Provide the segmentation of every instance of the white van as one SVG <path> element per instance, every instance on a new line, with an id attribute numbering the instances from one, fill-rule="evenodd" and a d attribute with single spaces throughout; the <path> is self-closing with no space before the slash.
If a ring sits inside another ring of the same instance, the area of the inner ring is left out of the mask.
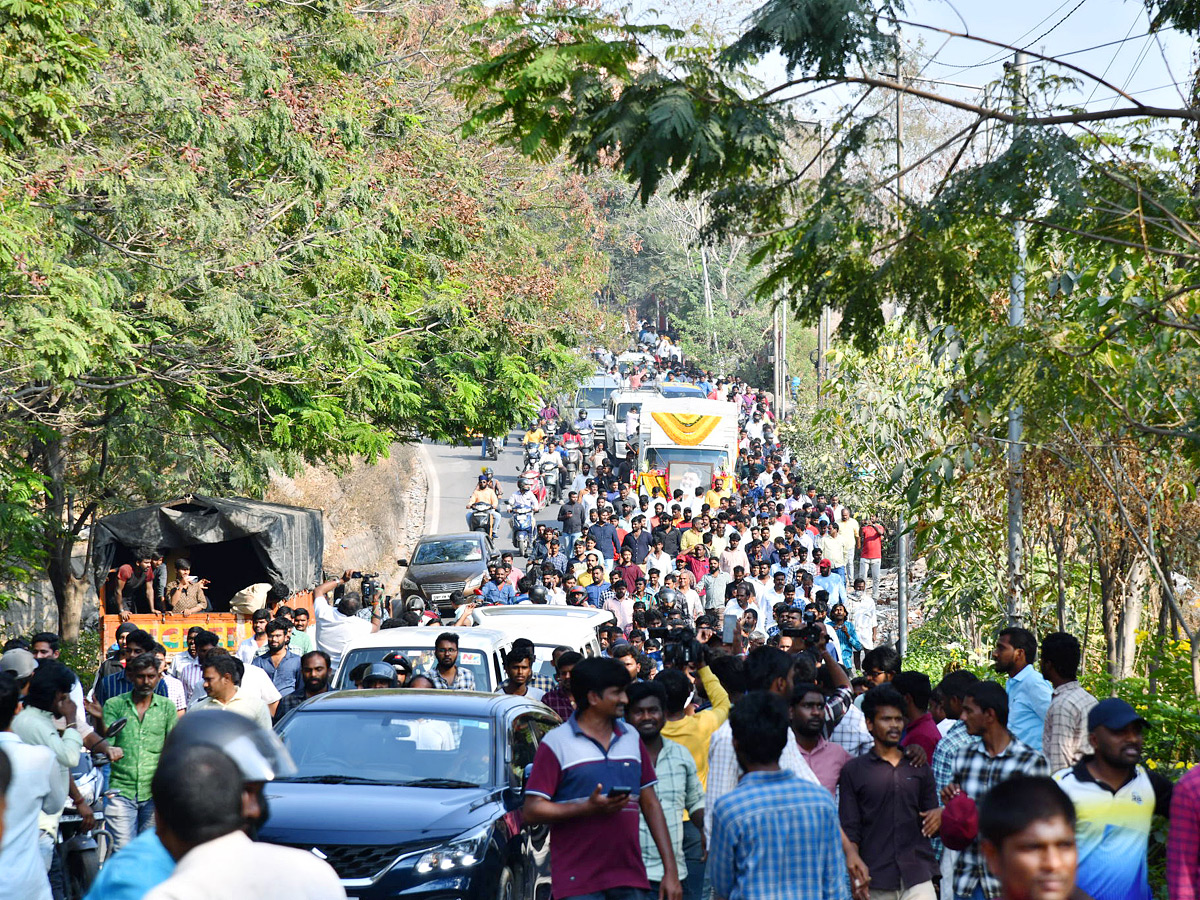
<path id="1" fill-rule="evenodd" d="M 599 626 L 616 621 L 612 611 L 592 608 L 523 604 L 517 605 L 482 607 L 473 611 L 472 618 L 483 629 L 506 634 L 511 639 L 523 637 L 533 641 L 535 654 L 534 673 L 554 677 L 552 657 L 554 649 L 566 645 L 586 658 L 602 655 L 597 632 Z"/>
<path id="2" fill-rule="evenodd" d="M 605 407 L 603 427 L 607 447 L 612 454 L 623 457 L 626 439 L 626 417 L 631 408 L 636 407 L 640 413 L 642 405 L 647 399 L 658 397 L 658 393 L 652 384 L 636 390 L 619 390 L 611 393 Z"/>
<path id="3" fill-rule="evenodd" d="M 341 663 L 331 683 L 332 690 L 354 688 L 348 676 L 360 664 L 377 662 L 393 652 L 402 652 L 412 665 L 414 675 L 435 667 L 434 646 L 438 636 L 450 630 L 459 636 L 458 665 L 472 671 L 478 691 L 495 692 L 504 679 L 503 658 L 512 645 L 512 635 L 506 630 L 475 627 L 460 628 L 433 626 L 384 629 L 352 642 L 343 652 Z"/>

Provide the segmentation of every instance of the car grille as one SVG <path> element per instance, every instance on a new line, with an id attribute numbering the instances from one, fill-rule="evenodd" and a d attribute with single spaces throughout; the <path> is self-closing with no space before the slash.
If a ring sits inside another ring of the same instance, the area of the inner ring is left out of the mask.
<path id="1" fill-rule="evenodd" d="M 400 855 L 414 846 L 410 844 L 390 845 L 335 845 L 313 844 L 291 844 L 287 845 L 308 852 L 319 850 L 341 879 L 358 879 L 371 878 L 389 866 Z"/>
<path id="2" fill-rule="evenodd" d="M 455 581 L 457 582 L 437 583 L 427 583 L 422 585 L 422 589 L 428 596 L 437 593 L 451 593 L 455 591 L 462 591 L 465 585 L 465 581 Z"/>

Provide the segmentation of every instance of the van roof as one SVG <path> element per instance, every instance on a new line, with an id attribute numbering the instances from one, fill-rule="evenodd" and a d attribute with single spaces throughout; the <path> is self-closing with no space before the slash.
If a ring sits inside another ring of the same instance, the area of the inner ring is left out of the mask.
<path id="1" fill-rule="evenodd" d="M 395 647 L 434 648 L 438 636 L 448 631 L 458 635 L 460 648 L 489 651 L 498 646 L 510 644 L 513 636 L 505 631 L 488 628 L 442 626 L 418 627 L 384 629 L 359 638 L 347 645 L 342 656 L 361 648 L 382 648 Z"/>

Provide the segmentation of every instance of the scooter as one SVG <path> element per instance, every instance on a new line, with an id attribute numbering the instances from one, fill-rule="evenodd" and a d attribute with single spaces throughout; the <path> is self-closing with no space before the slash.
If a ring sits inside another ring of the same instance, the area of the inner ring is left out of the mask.
<path id="1" fill-rule="evenodd" d="M 486 533 L 494 540 L 494 521 L 496 508 L 488 503 L 478 502 L 471 505 L 469 515 L 470 531 L 474 532 L 478 531 Z"/>
<path id="2" fill-rule="evenodd" d="M 493 437 L 484 437 L 485 446 L 485 450 L 488 457 L 493 461 L 498 460 L 499 452 L 499 443 L 497 438 Z"/>
<path id="3" fill-rule="evenodd" d="M 59 855 L 64 878 L 64 894 L 67 900 L 81 900 L 87 893 L 105 861 L 112 851 L 112 838 L 105 826 L 105 818 L 102 810 L 103 774 L 100 767 L 109 761 L 104 753 L 93 753 L 83 750 L 76 766 L 71 769 L 71 775 L 84 800 L 93 810 L 95 823 L 90 830 L 83 830 L 83 820 L 73 803 L 68 805 L 60 818 L 55 852 Z M 119 718 L 109 725 L 105 737 L 111 740 L 124 728 L 127 719 Z"/>
<path id="4" fill-rule="evenodd" d="M 595 448 L 595 438 L 594 431 L 590 430 L 578 432 L 580 436 L 584 455 L 590 456 Z"/>
<path id="5" fill-rule="evenodd" d="M 520 474 L 520 478 L 527 480 L 529 484 L 529 491 L 532 492 L 537 499 L 540 506 L 545 507 L 547 499 L 547 493 L 539 464 L 535 461 L 531 466 L 527 466 L 525 470 Z"/>
<path id="6" fill-rule="evenodd" d="M 561 503 L 561 492 L 560 469 L 558 464 L 551 460 L 547 460 L 539 463 L 539 470 L 551 503 Z"/>
<path id="7" fill-rule="evenodd" d="M 517 548 L 520 556 L 527 558 L 531 551 L 535 529 L 534 508 L 529 504 L 510 500 L 508 505 L 511 516 L 511 537 L 513 545 Z"/>

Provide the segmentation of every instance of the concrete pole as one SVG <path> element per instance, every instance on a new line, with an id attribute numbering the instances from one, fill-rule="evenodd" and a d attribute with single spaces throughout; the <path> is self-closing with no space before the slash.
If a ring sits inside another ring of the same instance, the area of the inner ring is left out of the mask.
<path id="1" fill-rule="evenodd" d="M 1008 467 L 1007 540 L 1007 570 L 1009 590 L 1007 612 L 1008 626 L 1019 626 L 1023 621 L 1024 579 L 1023 556 L 1023 406 L 1015 405 L 1009 410 L 1007 459 Z M 1018 259 L 1010 284 L 1009 326 L 1016 329 L 1025 324 L 1026 258 L 1025 223 L 1018 221 L 1013 224 L 1014 243 Z M 1014 106 L 1019 112 L 1024 106 L 1025 72 L 1028 60 L 1025 53 L 1017 50 L 1014 65 Z"/>
<path id="2" fill-rule="evenodd" d="M 904 532 L 908 524 L 902 507 L 897 520 L 897 649 L 903 659 L 907 649 L 908 627 L 908 535 Z M 897 90 L 895 127 L 896 141 L 896 230 L 898 239 L 903 229 L 902 205 L 903 137 L 903 94 Z M 897 56 L 896 82 L 900 84 L 902 72 L 899 56 Z"/>

